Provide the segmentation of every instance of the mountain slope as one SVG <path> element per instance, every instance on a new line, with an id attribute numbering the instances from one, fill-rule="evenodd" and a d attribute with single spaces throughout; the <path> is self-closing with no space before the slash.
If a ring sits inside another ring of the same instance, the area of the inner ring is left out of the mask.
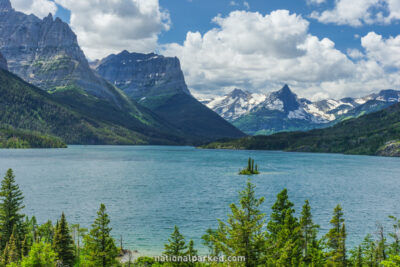
<path id="1" fill-rule="evenodd" d="M 227 137 L 239 137 L 244 136 L 244 134 L 198 101 L 191 95 L 186 85 L 178 58 L 170 58 L 154 54 L 147 54 L 131 53 L 124 51 L 117 55 L 110 55 L 93 66 L 99 74 L 110 82 L 123 90 L 131 99 L 148 108 L 167 121 L 185 133 L 194 142 L 202 142 Z"/>
<path id="2" fill-rule="evenodd" d="M 2 54 L 0 52 L 0 69 L 7 70 L 8 70 L 8 65 L 6 60 Z"/>
<path id="3" fill-rule="evenodd" d="M 0 70 L 0 125 L 11 126 L 18 129 L 22 129 L 39 132 L 43 134 L 50 134 L 62 138 L 66 143 L 73 144 L 179 144 L 185 141 L 181 137 L 174 135 L 174 129 L 164 126 L 162 127 L 170 130 L 170 134 L 166 134 L 138 120 L 134 121 L 127 113 L 126 117 L 130 119 L 123 123 L 116 120 L 112 121 L 106 116 L 103 118 L 94 117 L 86 113 L 82 113 L 78 110 L 72 108 L 60 101 L 55 97 L 40 89 L 25 82 L 18 77 L 5 70 Z"/>
<path id="4" fill-rule="evenodd" d="M 215 142 L 204 147 L 207 148 L 244 149 L 265 150 L 280 150 L 291 151 L 314 152 L 355 154 L 372 155 L 400 156 L 400 102 L 383 110 L 373 113 L 368 114 L 358 118 L 345 120 L 329 128 L 314 130 L 306 132 L 279 133 L 271 136 L 258 136 L 250 137 L 234 140 L 228 140 L 225 142 Z"/>

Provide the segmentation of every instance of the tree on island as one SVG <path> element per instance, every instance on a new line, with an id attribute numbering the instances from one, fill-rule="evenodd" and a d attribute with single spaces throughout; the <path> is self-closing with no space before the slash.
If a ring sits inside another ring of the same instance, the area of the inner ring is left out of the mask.
<path id="1" fill-rule="evenodd" d="M 113 266 L 117 264 L 116 258 L 119 254 L 113 238 L 111 237 L 110 233 L 112 229 L 109 225 L 110 221 L 108 214 L 106 212 L 106 208 L 104 204 L 101 204 L 99 211 L 97 213 L 98 217 L 97 217 L 92 225 L 92 228 L 87 236 L 85 236 L 84 243 L 84 266 L 93 267 L 106 267 Z"/>
<path id="2" fill-rule="evenodd" d="M 258 166 L 259 165 L 255 164 L 254 159 L 253 159 L 249 157 L 248 162 L 247 168 L 240 170 L 239 173 L 241 175 L 250 175 L 259 174 Z"/>

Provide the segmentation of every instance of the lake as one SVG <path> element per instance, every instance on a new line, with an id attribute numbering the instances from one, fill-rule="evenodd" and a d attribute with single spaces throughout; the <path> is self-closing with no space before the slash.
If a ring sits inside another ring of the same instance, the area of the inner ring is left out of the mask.
<path id="1" fill-rule="evenodd" d="M 197 248 L 205 254 L 205 249 L 201 244 L 201 237 L 207 228 L 217 226 L 217 219 L 226 219 L 230 204 L 238 201 L 238 191 L 244 187 L 248 177 L 236 175 L 239 169 L 246 166 L 248 157 L 253 157 L 260 167 L 261 174 L 253 177 L 252 181 L 257 185 L 257 195 L 267 198 L 261 209 L 268 215 L 277 195 L 283 188 L 287 188 L 291 201 L 295 203 L 296 214 L 300 213 L 301 207 L 306 199 L 310 201 L 315 222 L 321 225 L 321 232 L 326 234 L 334 206 L 339 203 L 343 205 L 350 246 L 361 241 L 367 233 L 374 233 L 377 221 L 383 223 L 388 231 L 390 227 L 389 215 L 400 216 L 400 159 L 330 154 L 316 154 L 261 151 L 201 150 L 190 147 L 134 146 L 71 146 L 67 149 L 39 150 L 0 150 L 0 170 L 2 178 L 9 167 L 14 169 L 17 181 L 25 196 L 25 213 L 30 216 L 35 215 L 41 224 L 50 219 L 55 222 L 64 210 L 69 223 L 78 223 L 88 228 L 93 221 L 101 202 L 106 204 L 115 238 L 123 237 L 125 247 L 138 250 L 141 254 L 154 255 L 161 253 L 174 225 L 178 225 L 184 236 L 195 241 Z"/>

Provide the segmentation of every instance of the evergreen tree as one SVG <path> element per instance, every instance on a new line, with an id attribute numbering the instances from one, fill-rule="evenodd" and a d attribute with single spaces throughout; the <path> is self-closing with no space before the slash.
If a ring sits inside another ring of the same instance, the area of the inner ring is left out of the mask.
<path id="1" fill-rule="evenodd" d="M 92 228 L 87 236 L 85 236 L 84 242 L 85 262 L 84 266 L 93 267 L 108 267 L 113 266 L 117 264 L 116 258 L 118 255 L 118 250 L 115 244 L 114 240 L 110 235 L 112 228 L 109 227 L 110 220 L 106 211 L 105 205 L 101 204 L 99 211 L 97 213 L 97 217 L 92 225 Z"/>
<path id="2" fill-rule="evenodd" d="M 13 231 L 10 237 L 10 239 L 7 243 L 3 253 L 3 263 L 6 265 L 12 263 L 17 263 L 21 258 L 20 249 L 19 251 L 18 244 L 19 242 L 17 234 L 16 227 L 14 227 Z"/>
<path id="3" fill-rule="evenodd" d="M 53 249 L 57 254 L 57 259 L 65 266 L 73 266 L 75 260 L 74 251 L 74 246 L 71 235 L 70 236 L 68 225 L 64 213 L 62 213 L 61 218 L 56 227 L 55 232 L 53 243 Z"/>
<path id="4" fill-rule="evenodd" d="M 4 248 L 7 242 L 9 241 L 14 228 L 16 226 L 18 231 L 16 234 L 19 238 L 24 234 L 23 230 L 23 221 L 24 215 L 20 213 L 23 208 L 23 195 L 18 186 L 15 182 L 15 177 L 13 173 L 12 169 L 9 169 L 1 183 L 0 196 L 0 219 L 1 241 L 1 248 Z"/>
<path id="5" fill-rule="evenodd" d="M 193 257 L 197 257 L 198 256 L 198 252 L 194 247 L 194 241 L 192 240 L 190 240 L 188 246 L 188 248 L 186 254 L 187 255 L 191 257 L 193 260 Z M 188 266 L 192 267 L 196 265 L 193 261 L 192 261 L 188 263 Z"/>
<path id="6" fill-rule="evenodd" d="M 298 265 L 301 260 L 301 231 L 299 223 L 297 219 L 294 215 L 293 203 L 289 201 L 287 190 L 283 189 L 277 196 L 277 200 L 272 208 L 271 218 L 267 225 L 268 232 L 267 241 L 267 265 L 276 265 L 289 266 Z"/>
<path id="7" fill-rule="evenodd" d="M 265 236 L 262 230 L 265 223 L 265 215 L 259 209 L 260 205 L 264 202 L 264 198 L 256 199 L 255 192 L 255 187 L 249 180 L 245 189 L 240 192 L 240 205 L 239 207 L 232 203 L 230 207 L 232 213 L 228 215 L 228 219 L 227 224 L 221 221 L 219 223 L 220 225 L 215 237 L 213 240 L 214 246 L 228 256 L 245 256 L 245 261 L 244 265 L 247 267 L 252 266 L 256 266 L 262 263 L 264 252 Z"/>
<path id="8" fill-rule="evenodd" d="M 285 219 L 287 215 L 287 214 L 292 215 L 295 211 L 293 208 L 294 204 L 291 202 L 289 200 L 287 192 L 287 189 L 283 189 L 277 196 L 277 200 L 272 207 L 271 219 L 270 220 L 267 225 L 267 227 L 270 237 L 274 240 L 276 240 L 279 233 L 282 229 L 284 224 L 285 224 Z"/>
<path id="9" fill-rule="evenodd" d="M 332 227 L 329 231 L 326 236 L 327 240 L 327 245 L 330 250 L 327 256 L 330 263 L 336 266 L 347 266 L 346 259 L 346 243 L 345 245 L 346 237 L 346 231 L 344 221 L 343 212 L 341 206 L 337 205 L 334 210 L 334 215 L 330 222 Z"/>
<path id="10" fill-rule="evenodd" d="M 319 243 L 317 239 L 317 235 L 319 227 L 318 225 L 314 224 L 312 219 L 311 208 L 308 200 L 306 200 L 304 205 L 302 209 L 300 220 L 301 238 L 301 243 L 303 262 L 307 265 L 312 264 L 313 258 L 318 257 L 320 250 Z"/>
<path id="11" fill-rule="evenodd" d="M 54 230 L 55 230 L 51 221 L 50 220 L 45 223 L 45 224 L 38 226 L 37 231 L 37 241 L 52 244 L 53 242 L 54 234 Z"/>
<path id="12" fill-rule="evenodd" d="M 165 248 L 164 253 L 167 256 L 183 256 L 187 254 L 185 252 L 187 248 L 184 238 L 184 236 L 179 232 L 179 228 L 175 225 L 174 227 L 174 231 L 173 232 L 168 240 L 169 244 L 165 244 Z"/>

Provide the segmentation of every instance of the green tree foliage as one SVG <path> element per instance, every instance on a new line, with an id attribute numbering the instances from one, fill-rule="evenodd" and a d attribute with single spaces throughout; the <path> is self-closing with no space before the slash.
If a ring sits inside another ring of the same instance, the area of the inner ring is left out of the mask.
<path id="1" fill-rule="evenodd" d="M 312 217 L 311 208 L 308 199 L 303 206 L 300 219 L 300 229 L 302 256 L 302 261 L 308 266 L 318 266 L 322 264 L 324 260 L 324 257 L 320 243 L 317 237 L 319 225 L 314 224 Z"/>
<path id="2" fill-rule="evenodd" d="M 54 236 L 53 245 L 53 249 L 57 254 L 57 259 L 64 265 L 69 266 L 73 266 L 75 261 L 74 248 L 74 244 L 71 236 L 69 232 L 69 228 L 64 213 L 62 213 L 61 218 L 56 227 Z"/>
<path id="3" fill-rule="evenodd" d="M 84 266 L 93 267 L 109 267 L 117 265 L 116 257 L 118 256 L 118 250 L 113 239 L 110 234 L 112 229 L 109 225 L 110 221 L 108 214 L 106 212 L 106 208 L 104 204 L 101 204 L 99 211 L 97 212 L 97 216 L 88 235 L 84 239 Z"/>
<path id="4" fill-rule="evenodd" d="M 328 247 L 330 250 L 328 254 L 328 262 L 336 266 L 347 266 L 346 251 L 346 230 L 344 222 L 343 212 L 341 206 L 337 205 L 334 210 L 333 216 L 330 222 L 332 227 L 329 231 L 326 236 L 327 242 Z"/>
<path id="5" fill-rule="evenodd" d="M 165 244 L 164 253 L 166 256 L 170 256 L 171 257 L 175 256 L 179 257 L 180 256 L 185 256 L 187 247 L 184 237 L 179 231 L 179 229 L 175 224 L 173 232 L 168 240 L 169 243 Z"/>
<path id="6" fill-rule="evenodd" d="M 256 198 L 255 191 L 255 187 L 249 180 L 245 189 L 240 192 L 240 206 L 233 204 L 230 205 L 231 210 L 231 214 L 228 215 L 227 223 L 220 221 L 218 230 L 214 232 L 210 231 L 203 239 L 212 246 L 215 253 L 219 251 L 228 256 L 245 256 L 246 259 L 245 266 L 257 266 L 258 264 L 262 264 L 262 255 L 264 254 L 265 246 L 265 236 L 263 231 L 263 227 L 265 223 L 265 215 L 260 211 L 260 207 L 264 201 L 264 198 Z"/>
<path id="7" fill-rule="evenodd" d="M 14 228 L 17 230 L 15 238 L 21 239 L 20 237 L 24 235 L 25 230 L 23 226 L 23 220 L 24 216 L 21 212 L 24 207 L 23 204 L 23 196 L 21 191 L 18 186 L 15 182 L 15 177 L 13 173 L 12 169 L 9 169 L 1 183 L 0 196 L 0 219 L 1 241 L 1 246 L 3 249 L 8 241 L 9 241 Z"/>
<path id="8" fill-rule="evenodd" d="M 8 242 L 7 243 L 3 253 L 3 264 L 6 265 L 12 263 L 17 263 L 21 258 L 20 250 L 18 244 L 19 246 L 19 242 L 17 234 L 16 227 L 14 227 L 14 229 L 12 233 Z"/>
<path id="9" fill-rule="evenodd" d="M 50 220 L 46 222 L 46 223 L 39 226 L 38 225 L 37 232 L 37 236 L 36 241 L 39 241 L 52 244 L 53 243 L 54 233 L 55 230 L 53 225 L 51 221 Z"/>
<path id="10" fill-rule="evenodd" d="M 57 265 L 57 255 L 52 249 L 50 244 L 48 244 L 41 242 L 37 242 L 39 243 L 34 243 L 27 257 L 23 258 L 23 259 L 20 266 L 23 267 L 56 267 Z"/>
<path id="11" fill-rule="evenodd" d="M 285 266 L 299 265 L 301 261 L 301 236 L 300 225 L 297 219 L 294 215 L 295 210 L 293 208 L 294 204 L 288 199 L 287 189 L 283 189 L 277 196 L 277 199 L 272 208 L 271 218 L 267 225 L 268 232 L 267 239 L 267 263 L 271 265 L 275 264 Z"/>

